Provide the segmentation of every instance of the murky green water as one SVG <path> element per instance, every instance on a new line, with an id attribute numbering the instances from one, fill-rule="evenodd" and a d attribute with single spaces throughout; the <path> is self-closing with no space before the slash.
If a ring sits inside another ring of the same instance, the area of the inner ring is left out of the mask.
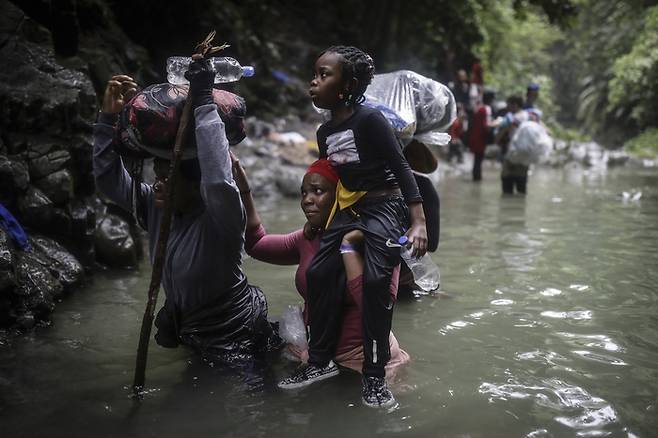
<path id="1" fill-rule="evenodd" d="M 128 397 L 149 271 L 97 273 L 93 286 L 59 304 L 52 326 L 15 340 L 10 347 L 0 347 L 0 428 L 2 437 L 152 437 L 334 436 L 489 437 L 658 436 L 658 172 L 617 170 L 601 173 L 576 170 L 540 170 L 531 176 L 528 198 L 501 198 L 496 173 L 485 167 L 485 181 L 478 186 L 462 178 L 447 179 L 440 184 L 443 217 L 440 251 L 434 256 L 441 267 L 444 289 L 452 298 L 429 297 L 397 304 L 393 329 L 412 360 L 393 387 L 400 406 L 392 412 L 373 411 L 360 405 L 360 382 L 357 375 L 346 371 L 336 378 L 294 393 L 275 390 L 274 383 L 292 368 L 283 358 L 272 367 L 263 390 L 248 390 L 239 376 L 202 366 L 184 350 L 165 350 L 152 343 L 146 380 L 152 390 L 142 404 L 135 407 Z M 271 267 L 248 259 L 246 269 L 252 283 L 261 285 L 268 295 L 272 316 L 299 299 L 293 289 L 293 268 Z M 262 214 L 270 231 L 286 231 L 302 223 L 296 202 L 288 201 Z M 634 189 L 644 192 L 640 201 L 624 200 L 620 193 Z"/>

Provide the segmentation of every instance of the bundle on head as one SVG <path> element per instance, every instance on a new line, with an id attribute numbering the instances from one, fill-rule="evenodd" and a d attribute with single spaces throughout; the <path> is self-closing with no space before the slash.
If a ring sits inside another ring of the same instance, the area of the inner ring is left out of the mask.
<path id="1" fill-rule="evenodd" d="M 173 149 L 180 120 L 188 91 L 188 87 L 165 83 L 148 86 L 131 99 L 129 103 L 124 106 L 120 116 L 117 135 L 119 139 L 115 144 L 119 154 L 138 158 L 158 157 L 171 160 Z M 245 139 L 244 119 L 246 112 L 246 106 L 243 98 L 232 93 L 222 90 L 213 90 L 213 98 L 220 116 L 224 122 L 228 141 L 232 146 Z M 188 159 L 196 156 L 196 147 L 194 136 L 190 135 L 190 143 L 183 150 L 183 159 Z"/>

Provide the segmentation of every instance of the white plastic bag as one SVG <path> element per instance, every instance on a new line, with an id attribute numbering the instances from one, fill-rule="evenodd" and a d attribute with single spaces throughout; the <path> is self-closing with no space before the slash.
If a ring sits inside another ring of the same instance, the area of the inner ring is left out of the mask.
<path id="1" fill-rule="evenodd" d="M 528 165 L 532 163 L 537 163 L 541 157 L 545 155 L 552 147 L 553 141 L 542 125 L 533 121 L 525 121 L 519 125 L 514 134 L 510 143 L 506 159 L 515 164 L 519 164 Z"/>
<path id="2" fill-rule="evenodd" d="M 391 125 L 396 135 L 405 146 L 415 139 L 427 145 L 442 146 L 447 145 L 451 137 L 445 132 L 456 118 L 456 105 L 454 96 L 448 87 L 441 83 L 409 70 L 401 70 L 394 72 L 374 75 L 373 80 L 366 90 L 364 105 L 377 109 L 384 115 Z M 327 121 L 330 116 L 330 111 L 314 107 Z"/>
<path id="3" fill-rule="evenodd" d="M 297 305 L 288 305 L 282 314 L 280 320 L 279 334 L 287 343 L 292 344 L 302 349 L 307 349 L 307 339 L 306 328 L 303 319 L 301 306 Z"/>
<path id="4" fill-rule="evenodd" d="M 396 133 L 405 146 L 413 137 L 420 141 L 419 135 L 424 135 L 423 142 L 427 144 L 442 145 L 449 143 L 449 136 L 445 133 L 456 117 L 456 106 L 454 96 L 448 87 L 436 81 L 409 70 L 402 70 L 389 73 L 375 75 L 365 94 L 366 100 L 365 104 L 375 107 L 383 106 L 390 108 L 403 122 L 397 125 L 392 123 Z M 444 135 L 432 135 L 440 133 Z"/>

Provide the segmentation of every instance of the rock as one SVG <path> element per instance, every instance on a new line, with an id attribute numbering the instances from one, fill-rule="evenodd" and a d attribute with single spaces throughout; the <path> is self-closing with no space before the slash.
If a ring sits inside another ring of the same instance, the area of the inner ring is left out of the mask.
<path id="1" fill-rule="evenodd" d="M 62 204 L 69 200 L 73 195 L 73 181 L 71 173 L 68 169 L 62 169 L 50 174 L 45 177 L 34 182 L 35 186 L 42 190 L 45 195 L 55 204 Z"/>
<path id="2" fill-rule="evenodd" d="M 72 224 L 72 220 L 66 208 L 53 208 L 53 214 L 52 219 L 48 228 L 47 229 L 39 228 L 39 231 L 54 235 L 63 236 L 67 237 L 71 235 Z"/>
<path id="3" fill-rule="evenodd" d="M 18 309 L 23 309 L 33 312 L 38 319 L 47 320 L 50 314 L 54 310 L 55 304 L 54 299 L 62 295 L 63 289 L 62 285 L 50 272 L 48 268 L 49 263 L 48 259 L 34 252 L 17 251 L 16 276 L 18 285 L 13 292 Z"/>
<path id="4" fill-rule="evenodd" d="M 127 221 L 114 214 L 106 214 L 100 218 L 97 224 L 95 234 L 95 249 L 97 257 L 99 261 L 108 265 L 121 267 L 137 265 L 137 251 L 135 243 L 130 233 L 130 226 Z"/>
<path id="5" fill-rule="evenodd" d="M 32 226 L 38 229 L 47 229 L 54 215 L 54 207 L 52 202 L 43 192 L 36 188 L 31 186 L 24 197 L 19 200 L 19 209 L 23 221 L 25 225 Z"/>
<path id="6" fill-rule="evenodd" d="M 77 195 L 82 195 L 86 196 L 91 195 L 95 192 L 95 182 L 92 171 L 92 162 L 93 140 L 91 135 L 80 135 L 73 138 L 67 152 L 71 153 L 71 165 L 69 169 L 72 173 L 74 181 L 74 190 Z"/>
<path id="7" fill-rule="evenodd" d="M 607 163 L 609 167 L 625 165 L 629 160 L 629 155 L 625 151 L 621 150 L 613 150 L 608 152 L 608 161 Z"/>
<path id="8" fill-rule="evenodd" d="M 54 151 L 40 157 L 30 160 L 29 165 L 29 169 L 30 177 L 35 180 L 45 177 L 61 169 L 70 163 L 71 157 L 67 151 L 63 150 Z"/>
<path id="9" fill-rule="evenodd" d="M 11 288 L 15 287 L 16 284 L 13 265 L 14 261 L 13 250 L 12 252 L 13 245 L 9 237 L 2 227 L 0 227 L 0 296 L 2 296 L 3 291 L 7 291 Z"/>
<path id="10" fill-rule="evenodd" d="M 11 325 L 13 321 L 12 312 L 12 306 L 11 301 L 8 296 L 4 295 L 0 289 L 0 327 L 5 327 Z M 0 329 L 0 346 L 4 345 L 3 344 L 3 339 L 2 332 Z"/>
<path id="11" fill-rule="evenodd" d="M 281 167 L 276 174 L 275 178 L 277 188 L 280 190 L 281 194 L 287 197 L 299 197 L 301 182 L 305 173 L 305 168 L 288 166 L 281 166 Z"/>
<path id="12" fill-rule="evenodd" d="M 16 323 L 19 328 L 24 331 L 27 331 L 33 328 L 36 324 L 36 319 L 34 313 L 29 311 L 19 314 L 16 318 Z"/>
<path id="13" fill-rule="evenodd" d="M 74 238 L 86 240 L 87 239 L 92 239 L 95 231 L 96 217 L 96 213 L 94 208 L 83 200 L 75 199 L 68 204 L 68 212 L 71 218 L 71 233 Z"/>
<path id="14" fill-rule="evenodd" d="M 4 155 L 0 155 L 0 203 L 7 205 L 12 205 L 15 201 L 17 196 L 22 193 L 27 189 L 30 180 L 27 168 L 23 162 L 10 159 Z"/>
<path id="15" fill-rule="evenodd" d="M 51 261 L 49 268 L 52 275 L 59 280 L 63 287 L 65 292 L 69 292 L 81 283 L 84 277 L 84 271 L 82 266 L 78 260 L 62 246 L 52 239 L 42 236 L 37 235 L 29 238 L 30 243 L 36 252 Z"/>

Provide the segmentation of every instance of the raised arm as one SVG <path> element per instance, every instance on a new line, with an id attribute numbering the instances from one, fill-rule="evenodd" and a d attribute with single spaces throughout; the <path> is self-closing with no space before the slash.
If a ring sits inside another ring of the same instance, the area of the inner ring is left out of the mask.
<path id="1" fill-rule="evenodd" d="M 123 75 L 115 75 L 108 81 L 104 95 L 102 107 L 97 122 L 94 126 L 93 137 L 93 172 L 97 188 L 112 201 L 130 212 L 132 208 L 132 180 L 125 168 L 121 158 L 115 151 L 113 147 L 115 125 L 123 105 L 136 93 L 137 85 L 130 76 Z M 140 188 L 144 195 L 150 189 L 143 183 Z"/>
<path id="2" fill-rule="evenodd" d="M 229 150 L 229 144 L 226 136 L 224 123 L 219 116 L 212 95 L 213 80 L 215 75 L 214 70 L 207 59 L 200 59 L 191 63 L 189 69 L 185 75 L 190 82 L 189 99 L 191 99 L 194 111 L 197 154 L 201 172 L 201 195 L 205 204 L 207 213 L 211 216 L 216 224 L 228 235 L 239 235 L 243 233 L 245 220 L 238 190 L 233 180 Z"/>
<path id="3" fill-rule="evenodd" d="M 257 212 L 247 176 L 237 157 L 231 153 L 233 175 L 243 203 L 247 217 L 247 222 L 245 234 L 245 251 L 253 258 L 269 263 L 283 265 L 299 264 L 299 252 L 298 245 L 303 234 L 299 231 L 284 235 L 268 235 Z"/>

